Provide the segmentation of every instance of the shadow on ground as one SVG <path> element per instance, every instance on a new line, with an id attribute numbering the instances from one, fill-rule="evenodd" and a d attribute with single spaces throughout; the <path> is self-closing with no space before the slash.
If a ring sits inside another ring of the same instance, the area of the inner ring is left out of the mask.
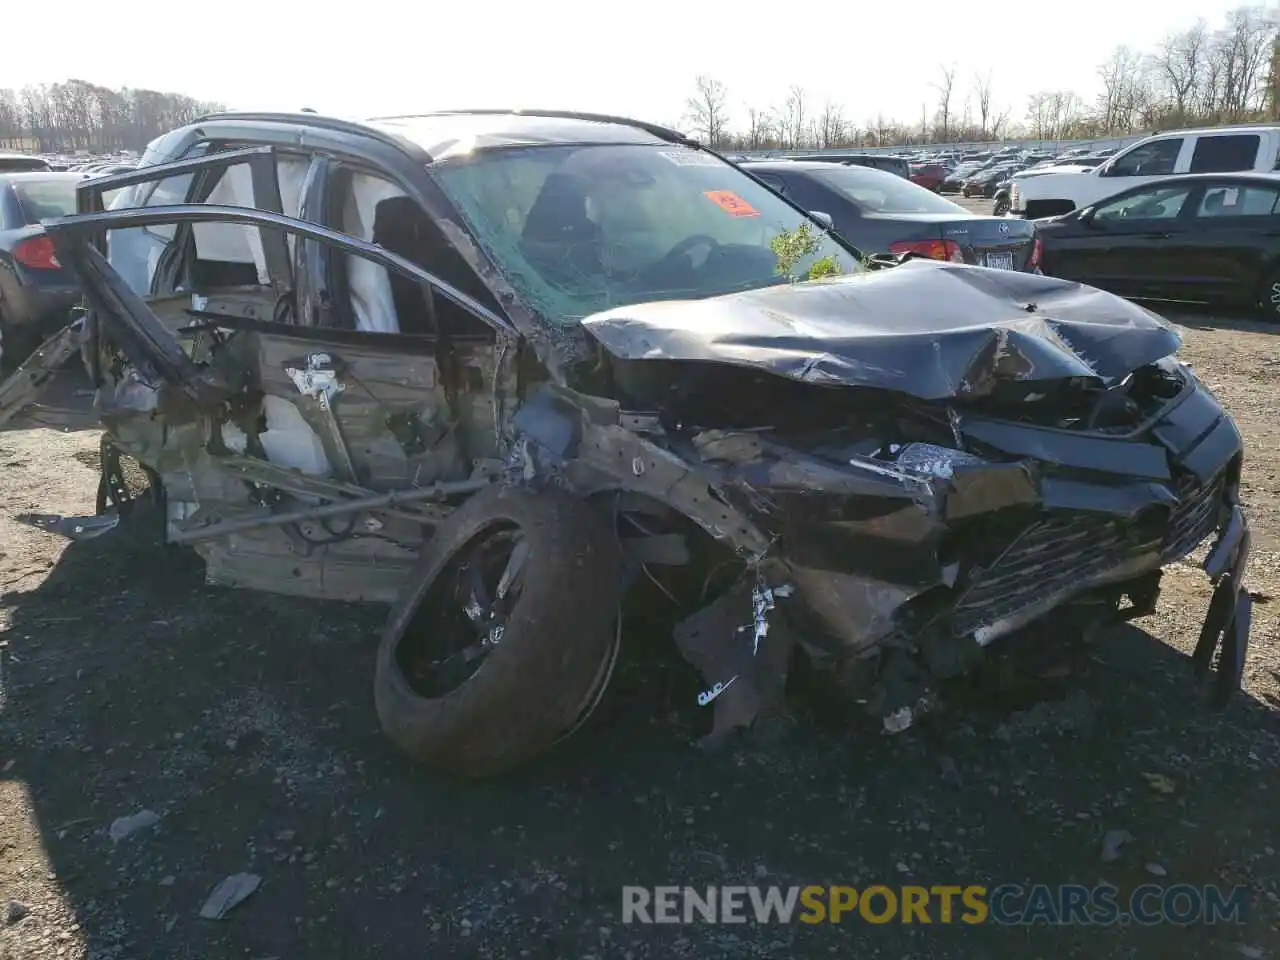
<path id="1" fill-rule="evenodd" d="M 827 729 L 802 718 L 774 738 L 706 757 L 689 743 L 702 719 L 689 701 L 695 680 L 676 660 L 626 665 L 597 721 L 557 754 L 519 775 L 487 784 L 444 783 L 396 756 L 377 731 L 370 686 L 381 610 L 290 600 L 206 587 L 193 555 L 149 541 L 138 521 L 108 537 L 72 544 L 38 589 L 12 596 L 0 731 L 16 762 L 4 776 L 26 783 L 55 875 L 97 957 L 485 957 L 606 958 L 819 957 L 1233 957 L 1242 945 L 1275 951 L 1277 744 L 1276 714 L 1244 696 L 1222 716 L 1199 706 L 1185 657 L 1138 629 L 1120 627 L 1094 646 L 1079 646 L 1008 699 L 941 715 L 897 738 Z M 619 922 L 623 884 L 1095 884 L 1105 880 L 1126 890 L 1141 882 L 1251 885 L 1252 906 L 1245 926 L 1016 928 L 866 923 L 854 917 L 837 926 L 635 926 Z M 220 922 L 198 919 L 199 906 L 222 877 L 245 870 L 262 876 L 262 888 Z M 106 831 L 114 819 L 143 809 L 161 814 L 159 823 L 113 844 Z M 1134 834 L 1117 863 L 1099 862 L 1100 838 L 1114 828 Z M 1154 790 L 1146 774 L 1164 775 L 1173 792 Z"/>
<path id="2" fill-rule="evenodd" d="M 1218 307 L 1211 313 L 1204 308 L 1191 305 L 1152 303 L 1145 304 L 1151 309 L 1175 324 L 1197 330 L 1221 330 L 1254 333 L 1269 333 L 1280 334 L 1280 317 L 1274 322 L 1259 318 L 1258 310 L 1226 310 Z"/>

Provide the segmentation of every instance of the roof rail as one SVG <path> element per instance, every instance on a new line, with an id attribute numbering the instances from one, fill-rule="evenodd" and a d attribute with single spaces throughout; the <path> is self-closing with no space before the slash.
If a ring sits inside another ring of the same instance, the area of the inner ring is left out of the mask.
<path id="1" fill-rule="evenodd" d="M 310 112 L 223 112 L 200 116 L 193 123 L 228 120 L 232 121 L 273 122 L 311 126 L 377 139 L 394 146 L 418 159 L 426 154 L 420 147 L 406 139 L 361 123 Z"/>
<path id="2" fill-rule="evenodd" d="M 574 111 L 557 110 L 481 108 L 477 109 L 454 109 L 415 114 L 376 117 L 371 120 L 394 120 L 413 119 L 417 117 L 460 115 L 518 115 L 556 119 L 566 119 L 615 124 L 634 127 L 669 142 L 694 145 L 698 142 L 677 131 L 660 125 L 621 116 Z"/>

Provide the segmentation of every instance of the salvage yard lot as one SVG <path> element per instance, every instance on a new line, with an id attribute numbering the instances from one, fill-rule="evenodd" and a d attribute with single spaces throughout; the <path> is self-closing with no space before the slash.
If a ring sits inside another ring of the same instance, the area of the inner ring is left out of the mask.
<path id="1" fill-rule="evenodd" d="M 206 587 L 191 553 L 162 547 L 135 528 L 73 545 L 13 521 L 23 511 L 92 512 L 98 435 L 22 425 L 0 439 L 0 958 L 418 958 L 426 956 L 570 958 L 861 957 L 1280 957 L 1280 424 L 1280 330 L 1241 320 L 1180 314 L 1187 359 L 1234 414 L 1248 444 L 1243 490 L 1256 535 L 1249 585 L 1258 600 L 1244 694 L 1222 715 L 1204 708 L 1187 664 L 1209 596 L 1203 575 L 1188 563 L 1169 570 L 1157 614 L 1019 669 L 987 698 L 988 684 L 900 737 L 880 737 L 868 726 L 819 724 L 800 700 L 794 721 L 710 757 L 691 745 L 700 728 L 696 676 L 660 638 L 633 637 L 602 713 L 560 752 L 516 776 L 476 786 L 443 782 L 408 764 L 379 734 L 370 691 L 380 611 Z M 624 884 L 1094 884 L 1107 881 L 1126 889 L 1141 882 L 1247 885 L 1254 891 L 1245 926 L 1002 929 L 908 925 L 624 927 L 620 891 Z M 227 874 L 258 873 L 263 886 L 219 922 L 197 917 L 203 901 Z M 113 843 L 111 822 L 146 809 L 160 822 Z M 1134 835 L 1113 864 L 1099 860 L 1100 839 L 1111 829 Z"/>

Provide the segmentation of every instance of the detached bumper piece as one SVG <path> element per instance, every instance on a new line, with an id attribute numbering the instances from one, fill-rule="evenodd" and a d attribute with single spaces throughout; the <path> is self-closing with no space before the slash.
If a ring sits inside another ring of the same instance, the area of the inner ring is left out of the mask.
<path id="1" fill-rule="evenodd" d="M 1212 700 L 1216 707 L 1223 708 L 1241 687 L 1252 619 L 1252 597 L 1243 586 L 1251 543 L 1249 528 L 1240 507 L 1232 506 L 1228 523 L 1204 563 L 1204 568 L 1215 587 L 1193 657 L 1193 664 L 1199 676 L 1207 676 L 1213 668 L 1216 654 L 1216 674 L 1213 679 Z"/>

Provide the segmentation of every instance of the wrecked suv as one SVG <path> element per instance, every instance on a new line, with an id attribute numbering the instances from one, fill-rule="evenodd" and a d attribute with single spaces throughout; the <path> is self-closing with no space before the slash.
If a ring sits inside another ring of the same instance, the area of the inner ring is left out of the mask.
<path id="1" fill-rule="evenodd" d="M 7 417 L 76 349 L 87 359 L 107 440 L 98 527 L 128 507 L 118 454 L 141 462 L 163 507 L 167 540 L 199 551 L 211 582 L 302 596 L 392 604 L 376 661 L 375 702 L 384 731 L 407 753 L 446 770 L 489 775 L 540 753 L 577 727 L 600 699 L 618 657 L 623 606 L 639 594 L 670 623 L 679 649 L 703 676 L 716 739 L 778 707 L 789 667 L 799 652 L 893 732 L 908 726 L 942 680 L 965 670 L 996 639 L 1016 633 L 1043 644 L 1045 616 L 1079 625 L 1150 612 L 1164 567 L 1213 537 L 1203 566 L 1216 585 L 1195 658 L 1223 699 L 1240 685 L 1251 614 L 1243 580 L 1250 536 L 1237 499 L 1242 439 L 1222 407 L 1175 356 L 1178 335 L 1152 312 L 1094 288 L 1044 277 L 924 260 L 864 261 L 810 214 L 697 143 L 655 125 L 587 114 L 471 111 L 350 123 L 312 115 L 234 114 L 208 117 L 154 141 L 137 171 L 85 183 L 78 215 L 45 224 L 60 259 L 79 275 L 89 309 L 2 388 Z"/>

